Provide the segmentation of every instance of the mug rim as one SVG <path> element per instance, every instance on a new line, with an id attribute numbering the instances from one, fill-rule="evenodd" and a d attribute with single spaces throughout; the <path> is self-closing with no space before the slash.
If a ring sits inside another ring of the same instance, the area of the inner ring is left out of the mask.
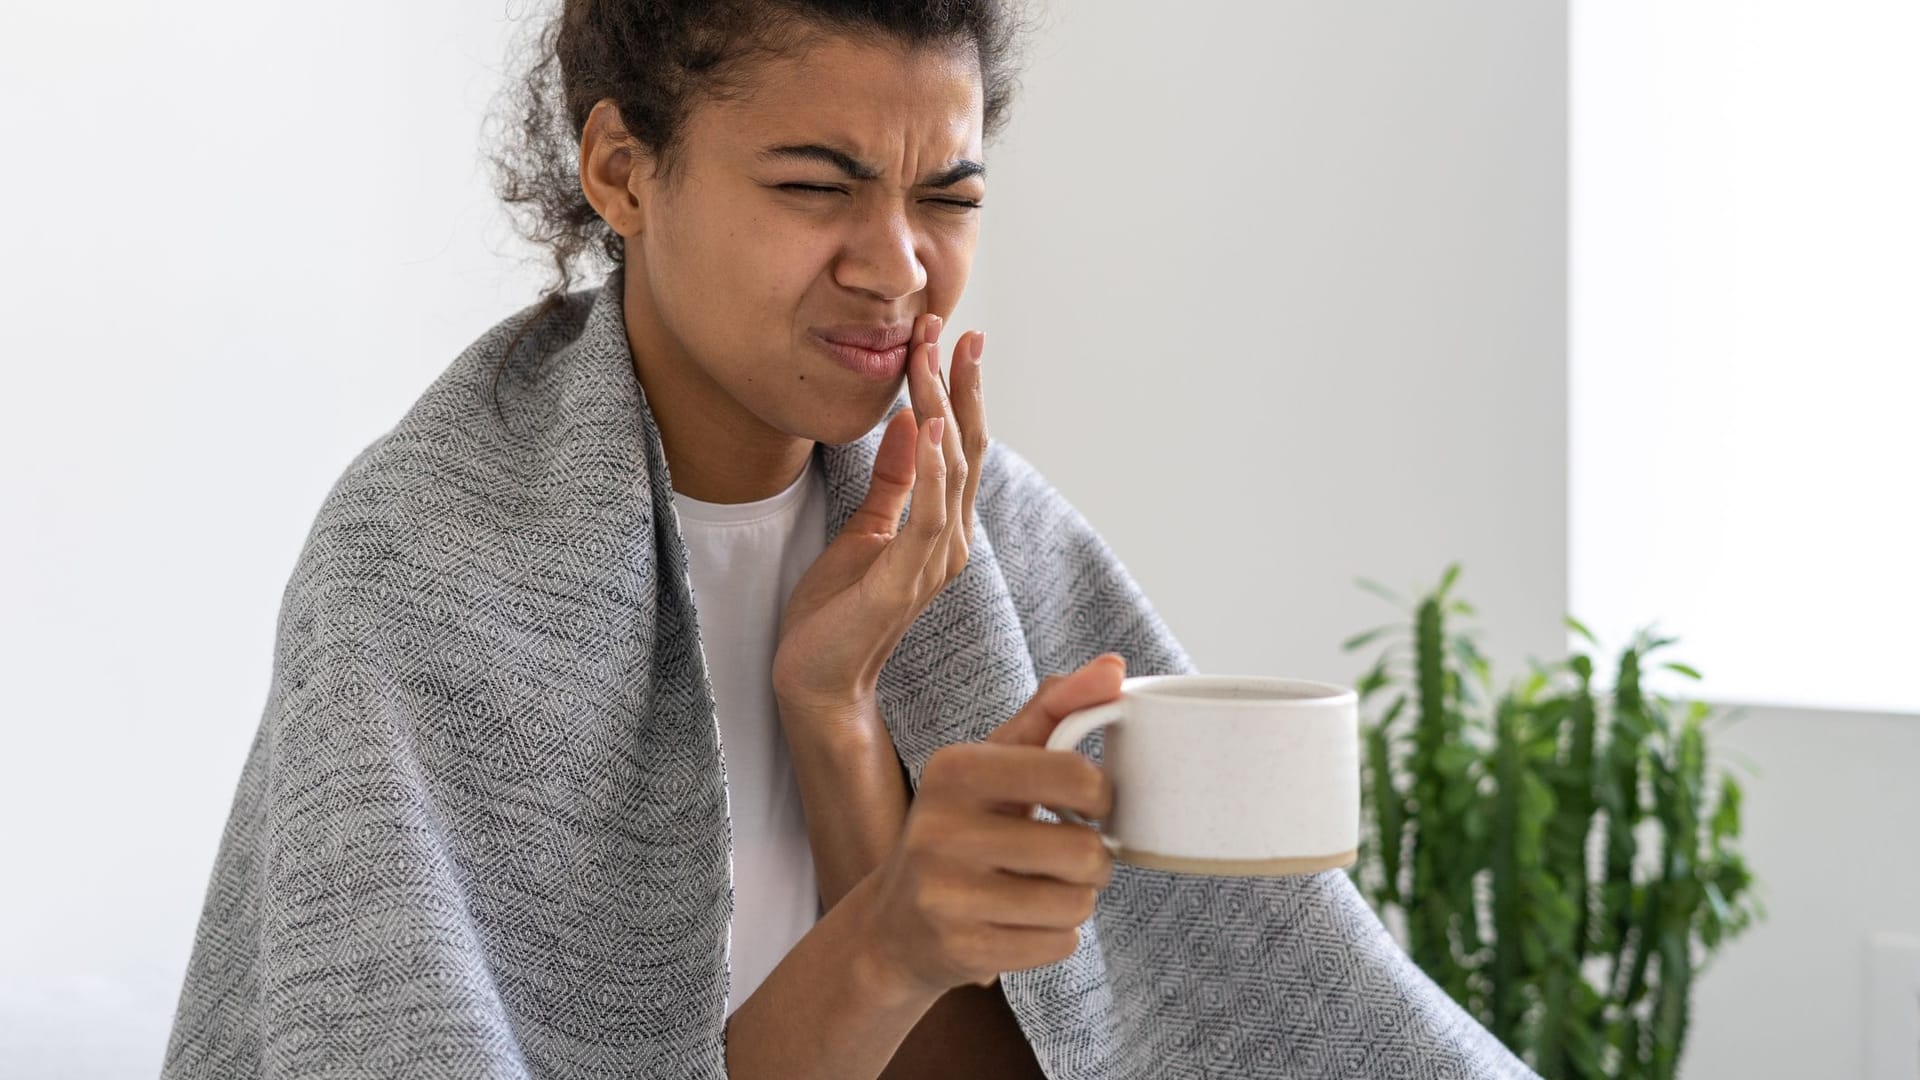
<path id="1" fill-rule="evenodd" d="M 1358 701 L 1357 691 L 1349 687 L 1316 680 L 1283 676 L 1200 673 L 1196 672 L 1130 676 L 1123 679 L 1122 695 L 1151 696 L 1157 700 L 1177 699 L 1183 703 L 1206 707 L 1219 706 L 1242 709 L 1250 704 L 1283 704 L 1289 706 L 1310 706 L 1339 705 Z M 1259 690 L 1280 691 L 1310 690 L 1314 696 L 1274 698 L 1263 702 L 1244 699 L 1189 697 L 1173 693 L 1153 693 L 1157 689 L 1171 684 L 1205 688 L 1222 686 L 1249 687 Z"/>

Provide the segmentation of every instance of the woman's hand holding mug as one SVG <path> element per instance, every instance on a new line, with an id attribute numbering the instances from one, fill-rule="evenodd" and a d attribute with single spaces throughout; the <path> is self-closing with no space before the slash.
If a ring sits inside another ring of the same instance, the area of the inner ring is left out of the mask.
<path id="1" fill-rule="evenodd" d="M 1094 913 L 1099 892 L 1111 882 L 1115 860 L 1098 832 L 1086 825 L 1043 822 L 1032 818 L 1037 805 L 1067 809 L 1089 818 L 1104 819 L 1112 808 L 1113 788 L 1105 773 L 1088 758 L 1071 750 L 1046 750 L 1046 740 L 1062 717 L 1119 696 L 1125 660 L 1109 652 L 1067 676 L 1049 676 L 1026 706 L 981 742 L 946 745 L 929 758 L 899 839 L 883 862 L 848 895 L 863 905 L 867 928 L 863 961 L 882 985 L 902 996 L 931 998 L 960 985 L 991 986 L 1001 972 L 1035 967 L 1065 959 L 1078 947 L 1078 927 Z"/>

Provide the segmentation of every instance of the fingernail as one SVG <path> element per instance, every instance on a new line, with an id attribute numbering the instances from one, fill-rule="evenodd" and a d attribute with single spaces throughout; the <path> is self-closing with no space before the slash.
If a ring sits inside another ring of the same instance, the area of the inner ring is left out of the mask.
<path id="1" fill-rule="evenodd" d="M 939 379 L 940 371 L 937 349 L 930 343 L 926 350 L 926 367 L 929 374 L 935 378 Z"/>
<path id="2" fill-rule="evenodd" d="M 930 316 L 930 325 L 928 341 L 937 343 L 942 329 L 945 323 L 938 315 Z"/>
<path id="3" fill-rule="evenodd" d="M 945 417 L 935 417 L 930 422 L 929 427 L 929 431 L 932 441 L 937 444 L 941 442 L 943 438 L 945 421 Z"/>
<path id="4" fill-rule="evenodd" d="M 976 364 L 980 363 L 983 357 L 984 349 L 984 331 L 976 333 L 973 345 L 973 359 Z"/>

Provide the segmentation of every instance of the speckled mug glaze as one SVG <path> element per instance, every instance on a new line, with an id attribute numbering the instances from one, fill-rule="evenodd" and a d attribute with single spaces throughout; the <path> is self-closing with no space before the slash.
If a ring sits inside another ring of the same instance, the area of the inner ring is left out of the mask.
<path id="1" fill-rule="evenodd" d="M 1105 726 L 1102 760 L 1114 787 L 1114 807 L 1102 829 L 1116 858 L 1148 868 L 1213 875 L 1283 875 L 1309 873 L 1352 865 L 1356 861 L 1359 825 L 1358 701 L 1354 690 L 1331 684 L 1277 676 L 1192 675 L 1133 676 L 1124 680 L 1120 699 L 1073 713 L 1059 722 L 1047 742 L 1047 749 L 1074 749 L 1092 730 Z M 1070 810 L 1054 810 L 1064 820 L 1093 825 Z"/>

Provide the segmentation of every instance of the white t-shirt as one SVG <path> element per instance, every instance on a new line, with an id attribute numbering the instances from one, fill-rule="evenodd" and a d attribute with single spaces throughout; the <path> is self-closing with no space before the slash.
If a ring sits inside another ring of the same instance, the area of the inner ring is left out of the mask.
<path id="1" fill-rule="evenodd" d="M 771 670 L 781 613 L 795 583 L 824 549 L 827 501 L 824 478 L 811 455 L 803 472 L 787 489 L 761 501 L 719 505 L 673 495 L 685 542 L 702 645 L 712 681 L 727 779 L 728 810 L 732 824 L 735 909 L 729 944 L 730 984 L 725 1014 L 730 1017 L 822 914 L 802 804 L 771 686 Z"/>

